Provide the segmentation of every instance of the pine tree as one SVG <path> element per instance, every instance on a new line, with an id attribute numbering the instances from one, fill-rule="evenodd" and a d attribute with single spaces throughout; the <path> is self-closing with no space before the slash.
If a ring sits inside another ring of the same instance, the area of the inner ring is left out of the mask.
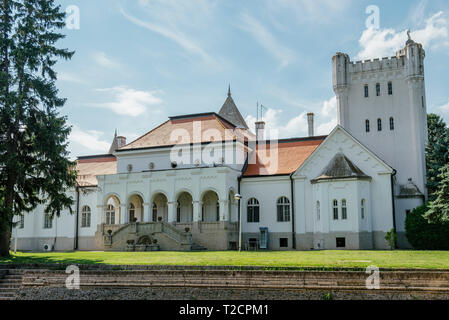
<path id="1" fill-rule="evenodd" d="M 449 221 L 449 163 L 440 169 L 440 173 L 439 176 L 440 182 L 438 186 L 438 190 L 436 193 L 436 199 L 430 203 L 430 210 L 424 215 L 428 220 L 432 222 L 442 222 Z"/>
<path id="2" fill-rule="evenodd" d="M 427 180 L 427 189 L 430 201 L 436 200 L 436 193 L 440 182 L 439 173 L 440 168 L 441 168 L 449 162 L 449 132 L 444 121 L 436 114 L 428 114 L 427 118 L 428 126 L 428 143 L 426 147 L 426 158 Z"/>
<path id="3" fill-rule="evenodd" d="M 51 0 L 0 0 L 0 86 L 0 196 L 3 200 L 3 204 L 0 208 L 0 256 L 8 256 L 13 216 L 25 211 L 31 211 L 40 203 L 46 203 L 45 212 L 57 216 L 65 207 L 71 211 L 73 200 L 65 192 L 75 184 L 76 175 L 73 169 L 73 163 L 68 159 L 67 140 L 70 130 L 66 123 L 66 118 L 59 115 L 58 109 L 64 105 L 66 99 L 58 98 L 58 91 L 55 86 L 56 74 L 53 68 L 58 59 L 71 59 L 73 52 L 55 47 L 56 42 L 65 36 L 56 32 L 65 26 L 65 13 Z"/>

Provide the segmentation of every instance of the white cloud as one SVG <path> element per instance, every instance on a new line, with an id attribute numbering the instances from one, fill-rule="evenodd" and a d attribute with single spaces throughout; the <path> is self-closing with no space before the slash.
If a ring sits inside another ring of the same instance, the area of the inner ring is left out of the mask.
<path id="1" fill-rule="evenodd" d="M 94 52 L 92 55 L 93 60 L 99 65 L 106 68 L 110 68 L 112 69 L 120 67 L 120 64 L 112 58 L 107 55 L 106 53 L 100 51 L 98 52 Z"/>
<path id="2" fill-rule="evenodd" d="M 70 73 L 62 72 L 58 74 L 57 79 L 60 81 L 75 83 L 80 84 L 85 84 L 86 82 L 85 80 L 78 76 Z"/>
<path id="3" fill-rule="evenodd" d="M 269 130 L 277 130 L 279 138 L 303 137 L 308 135 L 308 129 L 307 112 L 304 112 L 292 118 L 286 122 L 281 122 L 280 117 L 282 110 L 269 108 L 264 114 L 263 119 L 266 123 L 267 135 Z M 337 107 L 336 98 L 335 96 L 330 99 L 323 102 L 320 111 L 315 116 L 315 135 L 327 135 L 334 129 L 337 124 Z M 244 119 L 254 133 L 255 131 L 255 127 L 256 117 L 249 115 Z"/>
<path id="4" fill-rule="evenodd" d="M 294 55 L 293 51 L 279 43 L 275 36 L 264 26 L 252 16 L 248 14 L 241 14 L 241 22 L 242 22 L 239 26 L 241 29 L 246 31 L 251 34 L 258 43 L 277 59 L 278 59 L 282 67 L 286 66 L 294 59 Z"/>
<path id="5" fill-rule="evenodd" d="M 397 31 L 393 29 L 379 29 L 369 28 L 364 31 L 359 41 L 362 50 L 357 54 L 356 59 L 361 60 L 391 56 L 397 51 L 403 47 L 407 39 L 407 31 Z M 436 49 L 439 47 L 448 45 L 449 35 L 447 24 L 448 26 L 448 21 L 443 12 L 439 12 L 428 19 L 427 19 L 423 28 L 411 32 L 412 39 L 422 44 L 425 49 Z"/>
<path id="6" fill-rule="evenodd" d="M 317 128 L 316 135 L 326 135 L 330 133 L 334 129 L 337 124 L 337 100 L 335 96 L 327 101 L 324 101 L 321 109 L 319 114 L 321 118 L 318 120 L 324 121 L 319 124 Z"/>
<path id="7" fill-rule="evenodd" d="M 69 142 L 72 144 L 76 144 L 80 145 L 84 148 L 95 153 L 105 153 L 109 150 L 111 143 L 101 140 L 103 133 L 99 131 L 93 130 L 88 130 L 84 131 L 76 125 L 72 125 L 72 130 L 69 137 Z"/>
<path id="8" fill-rule="evenodd" d="M 109 93 L 114 97 L 115 101 L 104 103 L 91 103 L 87 105 L 95 107 L 107 108 L 119 115 L 124 115 L 136 117 L 145 114 L 149 106 L 154 107 L 162 103 L 162 99 L 156 96 L 161 91 L 141 91 L 125 87 L 125 86 L 112 87 L 112 88 L 98 89 L 95 91 Z M 161 110 L 153 108 L 151 112 L 160 113 Z"/>
<path id="9" fill-rule="evenodd" d="M 449 115 L 449 100 L 448 103 L 447 103 L 444 105 L 439 107 L 438 110 L 439 110 L 443 113 L 445 113 Z"/>
<path id="10" fill-rule="evenodd" d="M 188 36 L 185 32 L 186 28 L 199 27 L 207 27 L 207 24 L 201 23 L 211 15 L 213 3 L 203 0 L 180 1 L 174 0 L 157 0 L 153 1 L 145 0 L 139 0 L 139 10 L 147 13 L 148 21 L 142 20 L 130 14 L 121 7 L 120 12 L 127 20 L 138 26 L 145 28 L 166 38 L 176 43 L 189 53 L 198 56 L 204 61 L 210 64 L 216 64 L 215 60 L 203 49 L 199 43 Z"/>

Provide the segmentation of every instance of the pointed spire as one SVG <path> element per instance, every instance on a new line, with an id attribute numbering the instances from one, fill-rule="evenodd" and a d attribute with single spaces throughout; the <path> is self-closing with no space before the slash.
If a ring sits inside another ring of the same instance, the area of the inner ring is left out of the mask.
<path id="1" fill-rule="evenodd" d="M 230 85 L 229 83 L 228 92 L 228 97 L 231 97 L 231 90 Z"/>
<path id="2" fill-rule="evenodd" d="M 118 144 L 117 133 L 117 129 L 115 129 L 115 133 L 114 136 L 113 141 L 109 150 L 108 154 L 113 154 L 114 151 L 118 149 Z"/>
<path id="3" fill-rule="evenodd" d="M 219 115 L 237 127 L 240 128 L 248 129 L 248 127 L 245 121 L 240 113 L 231 96 L 231 91 L 230 86 L 229 84 L 228 91 L 228 95 L 226 100 L 219 112 Z"/>

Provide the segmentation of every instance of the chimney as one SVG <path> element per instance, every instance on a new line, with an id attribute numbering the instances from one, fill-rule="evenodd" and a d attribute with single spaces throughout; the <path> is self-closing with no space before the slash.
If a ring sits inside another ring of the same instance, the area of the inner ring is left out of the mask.
<path id="1" fill-rule="evenodd" d="M 126 137 L 122 136 L 118 136 L 117 139 L 117 147 L 120 148 L 126 145 Z"/>
<path id="2" fill-rule="evenodd" d="M 255 121 L 256 137 L 256 141 L 260 141 L 265 140 L 264 132 L 265 130 L 265 122 L 263 121 L 257 121 L 256 123 Z"/>
<path id="3" fill-rule="evenodd" d="M 308 135 L 309 137 L 313 137 L 314 135 L 314 113 L 309 113 L 307 114 L 308 124 Z"/>

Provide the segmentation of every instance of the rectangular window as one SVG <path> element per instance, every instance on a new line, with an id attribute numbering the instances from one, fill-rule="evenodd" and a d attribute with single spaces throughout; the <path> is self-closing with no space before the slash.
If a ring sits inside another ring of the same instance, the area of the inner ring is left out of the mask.
<path id="1" fill-rule="evenodd" d="M 280 247 L 283 248 L 288 248 L 288 238 L 282 238 L 278 239 L 280 240 Z"/>
<path id="2" fill-rule="evenodd" d="M 20 217 L 19 225 L 19 229 L 24 229 L 24 214 L 21 214 Z"/>
<path id="3" fill-rule="evenodd" d="M 338 202 L 339 201 L 335 200 L 333 202 L 333 218 L 334 220 L 338 220 Z"/>
<path id="4" fill-rule="evenodd" d="M 393 94 L 393 91 L 392 82 L 388 82 L 388 94 L 391 95 Z"/>
<path id="5" fill-rule="evenodd" d="M 45 214 L 44 219 L 44 229 L 51 229 L 52 227 L 52 218 L 49 214 Z"/>
<path id="6" fill-rule="evenodd" d="M 338 237 L 340 238 L 336 238 L 336 247 L 339 248 L 344 248 L 345 246 L 345 238 L 343 237 Z"/>
<path id="7" fill-rule="evenodd" d="M 380 85 L 378 82 L 376 85 L 376 96 L 380 96 Z"/>
<path id="8" fill-rule="evenodd" d="M 369 89 L 367 83 L 364 87 L 364 94 L 365 98 L 368 98 L 369 96 Z"/>
<path id="9" fill-rule="evenodd" d="M 248 223 L 258 223 L 259 221 L 259 206 L 248 206 L 248 219 L 247 217 Z"/>

